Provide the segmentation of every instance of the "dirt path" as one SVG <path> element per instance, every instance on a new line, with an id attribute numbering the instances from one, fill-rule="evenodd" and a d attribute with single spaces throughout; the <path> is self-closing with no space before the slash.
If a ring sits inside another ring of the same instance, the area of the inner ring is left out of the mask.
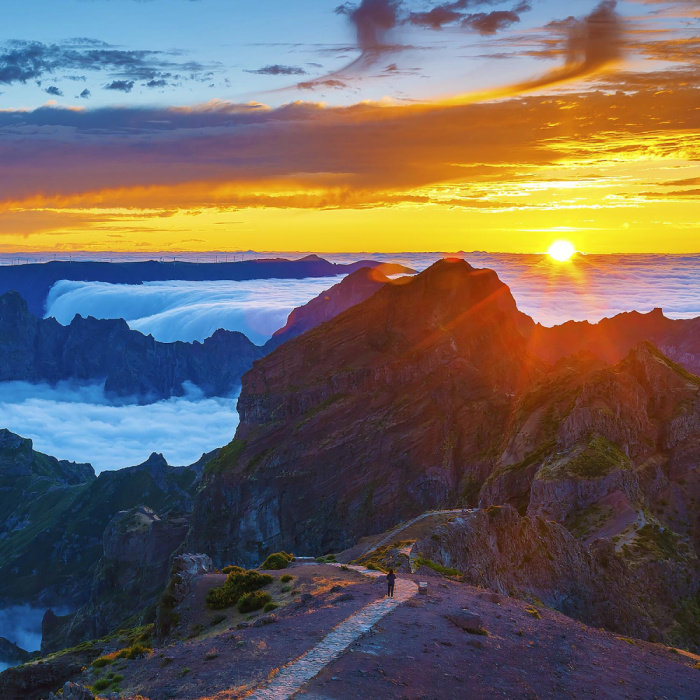
<path id="1" fill-rule="evenodd" d="M 313 648 L 298 659 L 285 667 L 264 687 L 258 689 L 249 697 L 259 700 L 284 700 L 290 698 L 329 664 L 343 654 L 347 649 L 380 620 L 399 606 L 416 595 L 418 589 L 414 581 L 398 578 L 396 582 L 395 597 L 382 599 L 366 606 L 348 618 L 337 626 Z M 375 578 L 385 575 L 383 573 L 369 570 L 358 566 L 348 567 Z"/>
<path id="2" fill-rule="evenodd" d="M 640 511 L 636 520 L 632 525 L 628 527 L 628 531 L 618 539 L 615 545 L 615 550 L 619 551 L 623 545 L 628 544 L 633 539 L 637 532 L 643 528 L 647 523 L 645 515 L 643 511 Z"/>
<path id="3" fill-rule="evenodd" d="M 460 509 L 437 511 L 428 511 L 398 526 L 381 539 L 368 547 L 356 558 L 358 559 L 381 547 L 389 544 L 397 540 L 398 534 L 407 529 L 416 523 L 428 517 L 432 517 L 440 515 L 458 514 L 467 509 Z"/>

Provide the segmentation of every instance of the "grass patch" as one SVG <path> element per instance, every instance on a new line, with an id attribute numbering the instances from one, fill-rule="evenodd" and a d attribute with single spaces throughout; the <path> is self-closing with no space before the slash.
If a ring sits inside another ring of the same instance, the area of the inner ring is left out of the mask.
<path id="1" fill-rule="evenodd" d="M 418 567 L 425 566 L 443 575 L 451 577 L 461 577 L 462 573 L 457 569 L 446 567 L 426 558 L 418 557 L 414 561 Z"/>
<path id="2" fill-rule="evenodd" d="M 544 479 L 579 478 L 586 479 L 596 479 L 605 476 L 618 469 L 630 469 L 632 464 L 629 458 L 618 446 L 600 435 L 593 435 L 582 449 L 575 449 L 570 457 L 558 461 L 554 464 L 548 465 L 540 470 L 538 477 Z"/>
<path id="3" fill-rule="evenodd" d="M 204 471 L 204 482 L 215 476 L 225 473 L 233 469 L 244 450 L 247 444 L 245 440 L 235 439 L 230 443 L 222 448 L 218 456 L 206 464 Z"/>
<path id="4" fill-rule="evenodd" d="M 270 601 L 265 604 L 263 609 L 265 613 L 270 612 L 278 608 L 279 606 L 278 604 L 272 601 Z"/>
<path id="5" fill-rule="evenodd" d="M 294 576 L 290 574 L 285 574 L 280 577 L 280 581 L 283 583 L 288 583 L 294 580 Z"/>

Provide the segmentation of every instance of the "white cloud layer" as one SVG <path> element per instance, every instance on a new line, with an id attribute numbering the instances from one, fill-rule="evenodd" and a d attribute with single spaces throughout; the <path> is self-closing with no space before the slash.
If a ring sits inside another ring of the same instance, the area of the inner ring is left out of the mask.
<path id="1" fill-rule="evenodd" d="M 153 336 L 161 342 L 204 340 L 220 328 L 241 331 L 257 344 L 265 343 L 277 329 L 285 325 L 287 317 L 294 308 L 304 304 L 326 289 L 340 281 L 340 276 L 297 280 L 272 280 L 193 282 L 181 281 L 151 282 L 140 285 L 128 285 L 92 282 L 59 281 L 50 291 L 47 302 L 47 316 L 53 316 L 65 326 L 77 314 L 99 318 L 124 318 L 132 328 Z"/>
<path id="2" fill-rule="evenodd" d="M 194 388 L 185 396 L 145 405 L 125 404 L 115 405 L 106 400 L 101 386 L 75 387 L 65 384 L 54 387 L 17 382 L 0 383 L 0 426 L 33 440 L 35 449 L 62 459 L 91 463 L 97 471 L 117 469 L 142 463 L 153 452 L 161 452 L 171 465 L 193 464 L 204 453 L 228 443 L 233 437 L 238 421 L 235 397 L 203 399 Z"/>

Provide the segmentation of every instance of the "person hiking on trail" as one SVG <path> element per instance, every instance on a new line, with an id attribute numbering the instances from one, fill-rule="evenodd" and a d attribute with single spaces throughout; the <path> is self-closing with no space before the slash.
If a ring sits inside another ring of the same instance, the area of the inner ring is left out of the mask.
<path id="1" fill-rule="evenodd" d="M 388 590 L 387 597 L 394 597 L 394 588 L 395 584 L 396 576 L 391 568 L 387 576 Z"/>

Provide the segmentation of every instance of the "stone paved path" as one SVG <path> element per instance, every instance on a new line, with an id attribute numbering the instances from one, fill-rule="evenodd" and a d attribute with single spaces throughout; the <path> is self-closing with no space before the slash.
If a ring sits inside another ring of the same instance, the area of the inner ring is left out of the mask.
<path id="1" fill-rule="evenodd" d="M 258 689 L 249 697 L 258 700 L 285 700 L 292 697 L 306 683 L 318 674 L 324 667 L 344 653 L 352 643 L 372 628 L 378 621 L 417 593 L 417 586 L 413 581 L 397 578 L 395 588 L 394 599 L 384 598 L 366 606 L 335 627 L 325 638 L 309 651 L 298 659 L 282 669 L 267 685 Z M 383 573 L 369 570 L 359 566 L 349 566 L 355 570 L 373 577 L 386 576 Z"/>

